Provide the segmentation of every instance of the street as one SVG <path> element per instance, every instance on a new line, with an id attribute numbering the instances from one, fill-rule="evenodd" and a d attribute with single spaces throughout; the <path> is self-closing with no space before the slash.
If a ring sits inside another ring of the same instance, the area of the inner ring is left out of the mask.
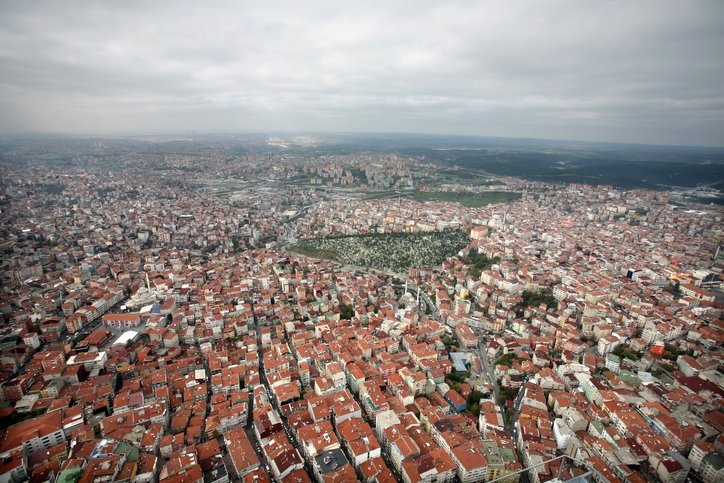
<path id="1" fill-rule="evenodd" d="M 419 292 L 421 301 L 425 306 L 427 310 L 429 308 L 433 319 L 441 323 L 442 323 L 440 315 L 438 310 L 436 306 L 432 302 L 425 291 L 419 288 Z M 418 286 L 413 282 L 407 279 L 408 292 L 412 293 L 415 297 L 417 296 Z"/>

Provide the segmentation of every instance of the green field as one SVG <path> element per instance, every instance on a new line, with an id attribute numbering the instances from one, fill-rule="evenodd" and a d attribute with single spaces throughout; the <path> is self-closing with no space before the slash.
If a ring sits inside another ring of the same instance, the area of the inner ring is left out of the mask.
<path id="1" fill-rule="evenodd" d="M 455 254 L 469 243 L 468 233 L 459 229 L 437 232 L 404 234 L 406 233 L 360 235 L 329 238 L 319 238 L 302 240 L 290 250 L 307 256 L 332 259 L 348 265 L 368 267 L 396 273 L 405 272 L 411 267 L 432 267 L 438 265 L 448 257 Z"/>
<path id="2" fill-rule="evenodd" d="M 458 192 L 429 192 L 417 191 L 413 193 L 413 198 L 418 201 L 439 201 L 456 202 L 468 207 L 478 207 L 485 206 L 489 204 L 511 202 L 519 199 L 523 195 L 517 192 L 497 191 L 493 191 L 480 193 Z"/>
<path id="3" fill-rule="evenodd" d="M 397 198 L 400 196 L 406 198 L 410 195 L 402 194 L 397 191 L 368 191 L 363 199 L 367 200 L 386 199 Z"/>

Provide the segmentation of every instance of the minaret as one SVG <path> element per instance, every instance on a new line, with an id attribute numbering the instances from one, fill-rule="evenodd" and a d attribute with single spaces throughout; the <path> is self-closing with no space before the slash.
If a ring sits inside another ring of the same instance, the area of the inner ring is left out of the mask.
<path id="1" fill-rule="evenodd" d="M 147 271 L 145 274 L 145 278 L 147 289 L 150 290 L 150 283 Z"/>

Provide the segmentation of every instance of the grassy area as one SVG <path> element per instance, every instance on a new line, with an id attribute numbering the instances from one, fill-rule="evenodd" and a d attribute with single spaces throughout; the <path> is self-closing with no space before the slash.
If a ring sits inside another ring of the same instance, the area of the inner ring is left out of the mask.
<path id="1" fill-rule="evenodd" d="M 314 245 L 311 240 L 302 240 L 296 245 L 292 245 L 291 250 L 293 251 L 309 257 L 325 259 L 338 260 L 336 251 L 319 248 Z"/>
<path id="2" fill-rule="evenodd" d="M 489 176 L 475 170 L 465 169 L 447 169 L 441 168 L 434 173 L 442 179 L 436 181 L 443 183 L 448 183 L 452 181 L 459 182 L 467 185 L 478 186 L 492 186 L 496 185 L 501 187 L 505 187 L 505 183 L 499 180 L 490 178 Z"/>
<path id="3" fill-rule="evenodd" d="M 518 200 L 522 195 L 522 193 L 501 191 L 495 191 L 479 193 L 457 192 L 427 192 L 417 191 L 413 193 L 413 198 L 418 201 L 443 201 L 456 202 L 468 207 L 478 207 L 485 206 L 489 204 L 510 202 Z"/>
<path id="4" fill-rule="evenodd" d="M 308 256 L 332 259 L 348 265 L 369 267 L 392 272 L 405 272 L 411 267 L 431 267 L 437 265 L 466 246 L 469 242 L 468 233 L 460 230 L 438 232 L 405 234 L 407 233 L 377 234 L 301 240 L 297 245 L 293 246 L 291 250 Z"/>
<path id="5" fill-rule="evenodd" d="M 372 191 L 368 192 L 364 199 L 365 200 L 385 199 L 392 198 L 397 198 L 401 196 L 405 198 L 409 195 L 403 194 L 401 195 L 400 192 L 394 191 Z"/>
<path id="6" fill-rule="evenodd" d="M 281 180 L 281 184 L 294 185 L 298 185 L 309 186 L 310 182 L 313 178 L 311 175 L 305 174 L 300 174 L 295 176 Z"/>

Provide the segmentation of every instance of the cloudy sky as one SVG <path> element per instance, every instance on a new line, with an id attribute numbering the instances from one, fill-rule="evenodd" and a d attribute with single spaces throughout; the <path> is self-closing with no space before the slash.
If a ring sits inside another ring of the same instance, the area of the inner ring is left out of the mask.
<path id="1" fill-rule="evenodd" d="M 344 2 L 336 1 L 162 2 L 0 1 L 0 133 L 43 132 L 94 134 L 303 131 L 435 133 L 724 146 L 724 1 L 634 1 L 384 1 Z"/>

